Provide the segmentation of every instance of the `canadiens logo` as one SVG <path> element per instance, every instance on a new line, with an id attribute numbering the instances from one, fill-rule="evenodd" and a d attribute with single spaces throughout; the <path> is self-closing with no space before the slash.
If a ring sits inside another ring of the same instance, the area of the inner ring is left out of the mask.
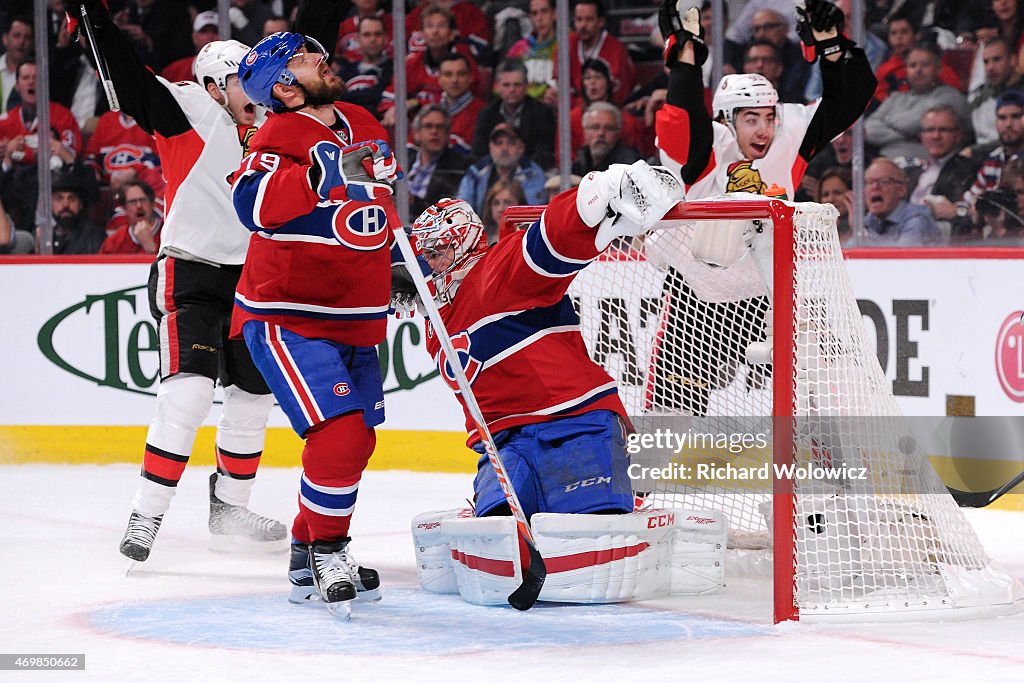
<path id="1" fill-rule="evenodd" d="M 107 152 L 103 159 L 104 170 L 108 173 L 127 168 L 137 164 L 145 164 L 151 167 L 154 156 L 150 150 L 136 145 L 124 143 L 115 146 Z"/>
<path id="2" fill-rule="evenodd" d="M 334 385 L 333 390 L 334 394 L 338 396 L 344 396 L 350 393 L 350 389 L 347 383 L 341 382 Z"/>
<path id="3" fill-rule="evenodd" d="M 472 357 L 470 349 L 471 345 L 471 340 L 468 332 L 463 331 L 452 337 L 451 342 L 460 364 L 470 385 L 474 383 L 482 367 L 480 361 Z M 440 353 L 440 367 L 442 378 L 456 393 L 460 391 L 453 371 L 443 350 Z"/>
<path id="4" fill-rule="evenodd" d="M 243 156 L 247 156 L 249 154 L 251 141 L 258 129 L 256 126 L 243 126 L 239 125 L 237 128 L 239 139 L 243 152 Z"/>
<path id="5" fill-rule="evenodd" d="M 372 251 L 387 246 L 389 236 L 387 214 L 380 205 L 359 203 L 356 209 L 356 202 L 347 202 L 336 209 L 333 219 L 333 231 L 338 240 L 343 244 L 353 249 L 365 251 Z"/>
<path id="6" fill-rule="evenodd" d="M 245 57 L 244 62 L 247 66 L 251 66 L 256 60 L 258 56 L 256 50 L 250 50 Z"/>
<path id="7" fill-rule="evenodd" d="M 729 165 L 727 169 L 727 179 L 725 192 L 744 192 L 758 194 L 764 194 L 767 186 L 762 179 L 759 171 L 753 168 L 751 160 L 742 160 Z"/>

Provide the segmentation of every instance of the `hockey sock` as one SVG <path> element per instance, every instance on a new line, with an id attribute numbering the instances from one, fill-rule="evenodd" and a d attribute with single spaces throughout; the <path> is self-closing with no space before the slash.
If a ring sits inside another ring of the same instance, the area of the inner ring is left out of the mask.
<path id="1" fill-rule="evenodd" d="M 218 499 L 231 505 L 247 507 L 253 483 L 263 450 L 267 418 L 274 401 L 272 394 L 259 395 L 246 392 L 235 386 L 225 388 L 225 401 L 217 429 L 216 446 L 217 467 L 219 475 L 215 493 Z"/>
<path id="2" fill-rule="evenodd" d="M 168 508 L 191 452 L 197 431 L 212 406 L 214 387 L 212 380 L 203 376 L 191 374 L 179 374 L 162 381 L 158 389 L 156 414 L 151 423 L 148 431 L 141 475 L 143 479 L 135 495 L 134 504 L 135 510 L 146 516 L 153 517 L 163 514 Z"/>
<path id="3" fill-rule="evenodd" d="M 351 516 L 355 506 L 359 482 L 375 444 L 375 432 L 366 426 L 361 412 L 353 412 L 328 420 L 306 432 L 306 444 L 302 454 L 303 470 L 298 498 L 299 511 L 292 529 L 293 535 L 299 542 L 328 541 L 348 536 Z"/>

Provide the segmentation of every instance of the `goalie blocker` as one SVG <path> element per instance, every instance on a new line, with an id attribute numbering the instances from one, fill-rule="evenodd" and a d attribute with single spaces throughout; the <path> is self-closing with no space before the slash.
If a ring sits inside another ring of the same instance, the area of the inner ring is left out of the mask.
<path id="1" fill-rule="evenodd" d="M 694 595 L 715 592 L 724 585 L 724 564 L 728 521 L 722 512 L 705 510 L 659 509 L 620 514 L 535 514 L 531 520 L 535 541 L 547 567 L 547 578 L 539 597 L 541 601 L 591 604 L 650 599 L 675 595 Z M 434 593 L 460 594 L 466 602 L 479 605 L 505 605 L 509 593 L 523 580 L 514 519 L 510 517 L 475 517 L 469 508 L 422 513 L 411 522 L 420 587 Z"/>

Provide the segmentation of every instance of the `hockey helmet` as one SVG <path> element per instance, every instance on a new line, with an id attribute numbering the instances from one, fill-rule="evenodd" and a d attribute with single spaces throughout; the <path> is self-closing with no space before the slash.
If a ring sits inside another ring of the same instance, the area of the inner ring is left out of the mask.
<path id="1" fill-rule="evenodd" d="M 239 66 L 246 55 L 249 51 L 249 47 L 235 40 L 211 41 L 200 50 L 193 63 L 193 72 L 198 83 L 205 86 L 210 79 L 222 93 L 226 91 L 226 83 L 228 76 L 237 75 Z"/>
<path id="2" fill-rule="evenodd" d="M 275 84 L 292 85 L 298 80 L 288 68 L 288 63 L 301 48 L 305 47 L 308 52 L 321 54 L 325 60 L 329 56 L 324 47 L 314 38 L 291 32 L 276 32 L 264 38 L 258 43 L 244 56 L 238 69 L 238 75 L 243 89 L 250 100 L 256 104 L 270 108 L 274 112 L 284 111 L 284 104 L 274 97 L 272 91 Z"/>
<path id="3" fill-rule="evenodd" d="M 466 201 L 459 199 L 443 198 L 426 210 L 413 222 L 412 233 L 422 254 L 428 260 L 441 259 L 434 264 L 433 280 L 438 299 L 444 303 L 454 297 L 457 286 L 473 266 L 486 252 L 488 244 L 484 227 L 480 218 Z"/>
<path id="4" fill-rule="evenodd" d="M 761 74 L 731 74 L 722 77 L 721 81 L 713 96 L 712 105 L 713 114 L 715 118 L 723 117 L 727 124 L 734 129 L 734 119 L 735 111 L 739 109 L 767 107 L 776 107 L 778 103 L 778 94 L 771 82 Z"/>

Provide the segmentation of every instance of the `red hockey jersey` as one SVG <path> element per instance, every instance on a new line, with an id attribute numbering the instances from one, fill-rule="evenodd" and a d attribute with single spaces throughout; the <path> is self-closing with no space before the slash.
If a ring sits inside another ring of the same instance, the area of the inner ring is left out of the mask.
<path id="1" fill-rule="evenodd" d="M 582 64 L 589 59 L 598 59 L 606 63 L 613 80 L 613 101 L 620 106 L 633 90 L 636 75 L 635 66 L 624 45 L 607 31 L 602 31 L 593 49 L 585 50 L 576 32 L 570 35 L 569 46 L 571 87 L 576 94 L 582 93 Z"/>
<path id="2" fill-rule="evenodd" d="M 62 144 L 78 156 L 82 149 L 82 137 L 79 127 L 70 110 L 58 103 L 50 103 L 50 127 L 56 131 Z M 38 119 L 34 118 L 30 121 L 25 121 L 22 115 L 22 108 L 19 104 L 0 116 L 0 140 L 8 140 L 21 136 L 37 135 Z M 37 144 L 28 141 L 24 149 L 24 156 L 18 163 L 22 165 L 32 165 L 36 163 L 36 152 Z"/>
<path id="3" fill-rule="evenodd" d="M 331 141 L 343 147 L 358 141 L 385 139 L 384 129 L 371 114 L 357 105 L 337 103 L 338 124 L 332 128 L 303 111 L 272 115 L 251 140 L 250 152 L 233 178 L 233 199 L 239 219 L 253 232 L 236 294 L 230 334 L 239 338 L 245 321 L 256 320 L 274 323 L 305 337 L 326 339 L 354 346 L 373 346 L 385 338 L 390 296 L 390 253 L 392 218 L 397 216 L 390 198 L 369 203 L 344 200 L 321 201 L 308 184 L 309 150 L 320 141 Z"/>
<path id="4" fill-rule="evenodd" d="M 355 15 L 347 18 L 340 24 L 338 38 L 335 49 L 335 56 L 339 56 L 350 62 L 358 62 L 363 59 L 358 40 L 358 25 L 360 17 Z M 392 55 L 393 26 L 390 13 L 380 10 L 376 13 L 383 22 L 388 44 L 384 51 L 388 55 Z"/>
<path id="5" fill-rule="evenodd" d="M 457 0 L 448 8 L 454 16 L 459 35 L 463 40 L 484 47 L 490 46 L 492 38 L 492 33 L 489 22 L 481 9 L 471 2 L 461 0 Z M 408 13 L 406 20 L 406 30 L 409 52 L 418 52 L 427 49 L 421 30 L 421 15 L 423 11 L 431 3 L 421 2 Z"/>
<path id="6" fill-rule="evenodd" d="M 428 104 L 439 103 L 443 92 L 438 81 L 438 75 L 439 69 L 431 65 L 428 52 L 417 52 L 408 55 L 405 62 L 407 78 L 407 92 L 410 98 L 414 96 L 421 106 Z M 477 64 L 468 46 L 462 43 L 457 43 L 452 46 L 452 50 L 466 56 L 470 62 L 471 82 L 471 90 L 475 90 L 478 74 Z M 394 81 L 384 91 L 379 108 L 381 113 L 394 106 Z"/>
<path id="7" fill-rule="evenodd" d="M 580 331 L 580 320 L 566 291 L 577 273 L 597 257 L 595 230 L 582 223 L 577 211 L 575 190 L 556 196 L 539 220 L 526 231 L 513 233 L 492 247 L 463 280 L 452 302 L 439 310 L 491 432 L 604 408 L 626 416 L 615 381 L 590 358 Z M 426 346 L 446 381 L 462 400 L 450 368 L 441 364 L 440 345 L 428 321 Z M 480 437 L 467 413 L 468 444 L 472 446 Z"/>
<path id="8" fill-rule="evenodd" d="M 100 117 L 86 147 L 85 160 L 96 169 L 103 183 L 108 185 L 112 173 L 122 170 L 134 169 L 148 181 L 149 170 L 156 169 L 159 176 L 160 161 L 156 151 L 156 143 L 154 137 L 145 131 L 129 116 L 123 112 L 107 112 Z"/>

